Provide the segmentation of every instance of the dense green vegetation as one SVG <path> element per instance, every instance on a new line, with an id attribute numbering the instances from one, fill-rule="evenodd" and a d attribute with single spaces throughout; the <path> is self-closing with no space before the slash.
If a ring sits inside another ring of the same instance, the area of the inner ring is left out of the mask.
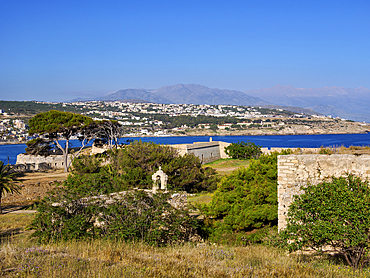
<path id="1" fill-rule="evenodd" d="M 360 178 L 349 175 L 347 177 L 333 178 L 331 182 L 324 182 L 317 185 L 313 185 L 303 188 L 304 194 L 295 197 L 289 209 L 287 227 L 281 234 L 287 245 L 289 251 L 303 250 L 309 248 L 315 250 L 324 251 L 329 245 L 336 252 L 344 256 L 348 264 L 352 267 L 357 268 L 362 267 L 368 261 L 364 257 L 368 255 L 368 250 L 370 242 L 370 189 L 368 181 L 362 182 Z"/>
<path id="2" fill-rule="evenodd" d="M 261 147 L 249 141 L 245 142 L 239 142 L 239 141 L 236 143 L 232 143 L 228 146 L 225 149 L 225 153 L 231 157 L 231 158 L 238 159 L 245 159 L 258 158 L 261 154 Z"/>
<path id="3" fill-rule="evenodd" d="M 229 175 L 222 178 L 218 185 L 210 205 L 204 205 L 200 208 L 208 217 L 211 228 L 210 236 L 213 241 L 226 243 L 232 241 L 238 244 L 251 241 L 256 242 L 260 241 L 266 231 L 266 228 L 277 224 L 277 152 L 270 155 L 261 155 L 259 159 L 251 161 L 248 168 L 240 168 Z"/>
<path id="4" fill-rule="evenodd" d="M 168 203 L 169 194 L 150 194 L 142 190 L 129 191 L 124 194 L 117 195 L 106 198 L 82 198 L 81 194 L 71 188 L 64 187 L 56 190 L 39 204 L 38 213 L 30 226 L 36 232 L 32 235 L 40 242 L 44 243 L 63 240 L 104 238 L 117 240 L 134 241 L 139 240 L 154 245 L 165 245 L 169 243 L 181 241 L 188 241 L 190 237 L 196 235 L 197 220 L 189 216 L 187 209 L 175 208 Z"/>
<path id="5" fill-rule="evenodd" d="M 138 141 L 123 148 L 111 150 L 108 154 L 100 158 L 93 156 L 82 156 L 74 160 L 72 171 L 64 183 L 49 194 L 40 204 L 38 208 L 39 212 L 32 225 L 36 231 L 34 235 L 41 242 L 91 238 L 113 238 L 123 240 L 142 240 L 149 243 L 158 245 L 181 241 L 187 241 L 192 236 L 196 235 L 198 220 L 190 217 L 186 209 L 172 207 L 167 201 L 170 194 L 149 194 L 142 190 L 127 191 L 136 188 L 152 188 L 153 183 L 151 176 L 161 165 L 169 177 L 169 189 L 192 192 L 212 189 L 213 183 L 214 170 L 210 168 L 203 168 L 198 158 L 193 155 L 179 156 L 175 150 L 168 146 L 164 146 Z M 124 190 L 128 192 L 110 198 L 107 206 L 107 197 L 98 198 L 94 197 Z M 103 161 L 109 161 L 109 164 L 104 165 Z M 94 225 L 98 222 L 105 225 Z"/>
<path id="6" fill-rule="evenodd" d="M 212 168 L 202 166 L 199 158 L 192 155 L 179 156 L 177 151 L 169 146 L 160 145 L 150 142 L 136 141 L 122 149 L 114 150 L 107 155 L 110 162 L 110 169 L 119 176 L 121 181 L 129 188 L 135 187 L 140 188 L 151 188 L 153 183 L 151 175 L 158 170 L 160 165 L 163 171 L 168 175 L 168 183 L 169 189 L 176 190 L 183 190 L 189 192 L 196 192 L 208 190 L 212 190 L 216 187 L 214 178 L 215 172 Z"/>

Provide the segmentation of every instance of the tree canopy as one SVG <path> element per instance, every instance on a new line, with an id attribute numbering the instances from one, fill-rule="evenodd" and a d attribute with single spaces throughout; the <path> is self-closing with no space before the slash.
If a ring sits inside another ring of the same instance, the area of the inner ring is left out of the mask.
<path id="1" fill-rule="evenodd" d="M 210 218 L 212 229 L 211 239 L 215 241 L 223 241 L 228 235 L 232 234 L 236 236 L 244 237 L 245 240 L 258 241 L 258 234 L 253 232 L 266 227 L 277 224 L 278 211 L 277 196 L 277 155 L 280 154 L 276 152 L 269 155 L 262 154 L 257 160 L 251 160 L 248 168 L 240 168 L 229 175 L 222 178 L 218 184 L 212 200 L 210 204 L 202 206 L 203 213 Z"/>
<path id="2" fill-rule="evenodd" d="M 69 146 L 69 141 L 71 137 L 78 134 L 80 135 L 79 139 L 82 144 L 81 148 L 74 155 L 75 158 L 87 143 L 94 138 L 94 131 L 89 127 L 94 121 L 89 117 L 78 114 L 68 112 L 64 112 L 53 110 L 47 112 L 38 114 L 31 118 L 29 122 L 30 129 L 28 134 L 32 135 L 37 134 L 42 135 L 50 141 L 53 141 L 57 147 L 63 152 L 64 168 L 67 173 L 71 161 L 68 161 Z M 66 141 L 64 147 L 59 141 L 64 139 Z"/>
<path id="3" fill-rule="evenodd" d="M 225 149 L 226 154 L 235 159 L 243 159 L 258 158 L 261 154 L 261 147 L 249 141 L 245 142 L 244 141 L 240 142 L 238 140 L 238 143 L 232 143 L 228 146 Z"/>

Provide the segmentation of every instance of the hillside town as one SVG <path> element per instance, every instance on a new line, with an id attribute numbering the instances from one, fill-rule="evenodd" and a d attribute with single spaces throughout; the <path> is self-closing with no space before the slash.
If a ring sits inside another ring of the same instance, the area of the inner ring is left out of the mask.
<path id="1" fill-rule="evenodd" d="M 122 125 L 122 137 L 198 135 L 226 135 L 303 134 L 344 133 L 366 133 L 369 127 L 367 123 L 353 121 L 316 114 L 295 113 L 281 109 L 270 109 L 259 107 L 228 105 L 209 105 L 175 104 L 137 103 L 117 101 L 112 102 L 98 101 L 88 101 L 84 102 L 70 102 L 60 103 L 62 108 L 68 108 L 97 120 L 116 120 Z M 0 109 L 0 142 L 15 143 L 29 140 L 27 122 L 33 115 L 25 115 L 11 111 L 10 109 L 6 112 Z M 58 103 L 38 102 L 37 103 L 50 105 Z"/>

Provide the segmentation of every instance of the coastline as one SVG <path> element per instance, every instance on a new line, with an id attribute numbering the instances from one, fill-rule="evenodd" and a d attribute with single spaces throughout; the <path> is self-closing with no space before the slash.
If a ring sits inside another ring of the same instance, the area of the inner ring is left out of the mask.
<path id="1" fill-rule="evenodd" d="M 22 141 L 24 142 L 0 142 L 0 145 L 17 145 L 26 144 L 27 141 Z"/>
<path id="2" fill-rule="evenodd" d="M 131 136 L 133 135 L 128 136 L 124 135 L 119 138 L 136 138 L 159 137 L 157 138 L 166 137 L 192 137 L 211 136 L 209 137 L 216 136 L 281 136 L 304 135 L 331 135 L 354 134 L 365 134 L 370 133 L 370 130 L 366 130 L 336 131 L 332 131 L 326 132 L 322 131 L 314 132 L 301 132 L 297 131 L 293 132 L 285 132 L 262 130 L 253 130 L 246 132 L 244 130 L 238 131 L 231 131 L 203 132 L 188 132 L 185 134 L 173 134 L 166 136 L 157 136 L 149 135 Z M 19 145 L 26 144 L 28 141 L 16 142 L 12 141 L 8 142 L 1 141 L 0 145 Z"/>
<path id="3" fill-rule="evenodd" d="M 119 138 L 145 137 L 185 137 L 208 136 L 263 136 L 276 136 L 307 135 L 331 135 L 354 134 L 365 134 L 370 133 L 370 130 L 362 130 L 360 131 L 348 131 L 326 132 L 270 132 L 265 132 L 255 131 L 247 132 L 243 131 L 237 132 L 239 131 L 215 132 L 188 132 L 185 134 L 174 134 L 167 136 L 139 135 L 141 136 L 123 136 Z"/>

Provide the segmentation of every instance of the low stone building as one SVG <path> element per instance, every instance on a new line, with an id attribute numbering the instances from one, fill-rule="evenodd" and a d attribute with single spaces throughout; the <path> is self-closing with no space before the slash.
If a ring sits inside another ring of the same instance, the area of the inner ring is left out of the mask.
<path id="1" fill-rule="evenodd" d="M 17 157 L 16 166 L 15 164 L 15 169 L 19 168 L 20 170 L 23 167 L 19 165 L 25 165 L 25 171 L 32 171 L 43 170 L 39 167 L 41 166 L 44 170 L 46 166 L 47 167 L 51 169 L 64 169 L 64 164 L 63 155 L 38 156 L 34 155 L 23 154 L 19 154 Z M 72 155 L 68 155 L 68 164 L 72 158 Z"/>
<path id="2" fill-rule="evenodd" d="M 189 154 L 193 154 L 198 157 L 203 164 L 207 163 L 223 158 L 230 158 L 225 152 L 225 148 L 231 144 L 226 142 L 218 141 L 212 141 L 212 136 L 209 142 L 195 142 L 192 144 L 181 144 L 169 145 L 178 150 L 179 154 L 182 155 Z"/>

